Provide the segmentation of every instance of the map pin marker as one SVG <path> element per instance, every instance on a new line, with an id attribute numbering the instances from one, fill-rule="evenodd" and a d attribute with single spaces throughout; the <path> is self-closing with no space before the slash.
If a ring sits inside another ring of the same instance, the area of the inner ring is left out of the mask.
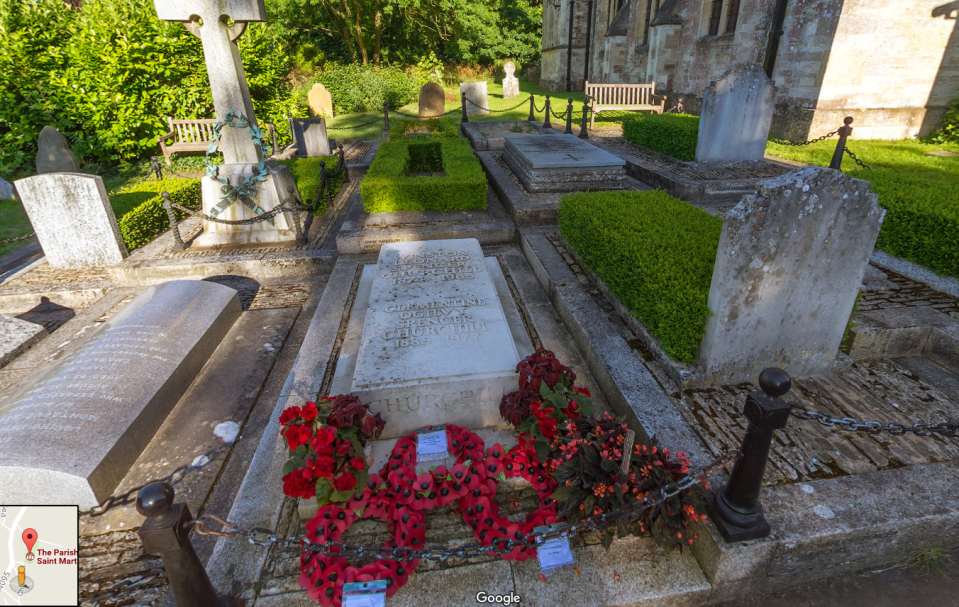
<path id="1" fill-rule="evenodd" d="M 33 528 L 29 528 L 23 531 L 22 538 L 28 549 L 27 558 L 28 561 L 32 561 L 33 557 L 32 548 L 38 540 L 38 534 Z"/>

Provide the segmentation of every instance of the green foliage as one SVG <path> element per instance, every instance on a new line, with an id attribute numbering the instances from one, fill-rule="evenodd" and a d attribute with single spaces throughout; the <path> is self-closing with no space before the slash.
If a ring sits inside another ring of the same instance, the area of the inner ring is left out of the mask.
<path id="1" fill-rule="evenodd" d="M 419 88 L 415 79 L 398 68 L 367 66 L 359 64 L 345 64 L 327 63 L 323 69 L 312 77 L 299 89 L 301 98 L 305 99 L 314 83 L 322 83 L 330 92 L 334 105 L 334 114 L 382 110 L 384 100 L 392 110 L 417 100 Z"/>
<path id="2" fill-rule="evenodd" d="M 293 54 L 293 62 L 294 68 L 308 75 L 311 75 L 326 63 L 326 57 L 322 50 L 315 45 L 310 43 L 304 43 L 297 46 Z"/>
<path id="3" fill-rule="evenodd" d="M 320 162 L 325 162 L 327 170 L 330 174 L 330 197 L 334 196 L 339 190 L 343 182 L 343 174 L 335 175 L 339 166 L 339 156 L 325 156 L 321 157 L 297 158 L 288 160 L 278 161 L 279 164 L 289 167 L 291 173 L 294 179 L 303 202 L 308 205 L 312 204 L 321 183 Z M 317 215 L 322 215 L 326 208 L 325 203 L 318 205 Z"/>
<path id="4" fill-rule="evenodd" d="M 561 198 L 559 225 L 561 233 L 586 266 L 608 285 L 612 293 L 659 341 L 664 351 L 673 358 L 685 363 L 695 363 L 708 314 L 707 301 L 723 220 L 661 191 L 605 192 L 570 194 Z"/>
<path id="5" fill-rule="evenodd" d="M 879 203 L 887 212 L 877 242 L 877 247 L 891 254 L 914 261 L 942 274 L 959 276 L 959 162 L 959 158 L 933 156 L 926 153 L 940 150 L 959 151 L 959 145 L 949 144 L 932 146 L 915 141 L 887 141 L 851 140 L 847 146 L 875 170 L 870 171 L 856 167 L 848 158 L 844 162 L 844 169 L 852 177 L 870 182 L 872 191 L 877 194 Z M 834 140 L 801 147 L 788 147 L 770 142 L 766 150 L 770 155 L 828 167 L 836 144 Z"/>
<path id="6" fill-rule="evenodd" d="M 928 143 L 938 143 L 959 142 L 959 97 L 953 100 L 942 119 L 940 128 L 926 137 L 924 141 Z"/>
<path id="7" fill-rule="evenodd" d="M 447 138 L 420 142 L 413 140 L 383 142 L 372 164 L 360 186 L 365 210 L 370 213 L 412 210 L 440 210 L 485 209 L 487 188 L 485 175 L 467 140 L 460 138 Z M 445 177 L 409 177 L 415 166 L 436 167 L 435 148 L 438 148 Z"/>
<path id="8" fill-rule="evenodd" d="M 455 119 L 443 118 L 433 118 L 422 120 L 390 119 L 389 141 L 404 140 L 412 130 L 418 132 L 408 137 L 437 139 L 435 138 L 459 138 L 459 121 Z"/>
<path id="9" fill-rule="evenodd" d="M 685 161 L 694 161 L 698 137 L 699 117 L 683 114 L 637 114 L 631 117 L 623 119 L 623 138 L 642 147 Z"/>
<path id="10" fill-rule="evenodd" d="M 147 181 L 111 196 L 111 203 L 119 219 L 118 224 L 124 242 L 129 252 L 144 245 L 169 228 L 169 221 L 166 211 L 162 206 L 161 192 L 168 191 L 172 201 L 183 206 L 195 208 L 201 206 L 201 179 L 168 178 L 161 181 Z M 180 211 L 175 211 L 179 219 L 186 215 Z"/>
<path id="11" fill-rule="evenodd" d="M 441 84 L 443 83 L 444 65 L 436 56 L 432 49 L 427 57 L 425 54 L 410 70 L 415 77 L 420 86 L 430 82 Z"/>

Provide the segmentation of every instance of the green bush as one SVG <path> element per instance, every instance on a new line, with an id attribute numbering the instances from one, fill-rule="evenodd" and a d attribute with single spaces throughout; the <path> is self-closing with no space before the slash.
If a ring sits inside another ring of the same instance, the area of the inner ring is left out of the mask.
<path id="1" fill-rule="evenodd" d="M 429 141 L 406 140 L 383 142 L 360 187 L 365 210 L 370 213 L 412 210 L 438 210 L 485 209 L 487 188 L 485 175 L 467 140 L 460 138 L 445 138 Z M 444 177 L 410 177 L 410 173 L 417 169 L 435 170 L 441 165 Z"/>
<path id="2" fill-rule="evenodd" d="M 392 110 L 417 100 L 419 88 L 415 78 L 410 76 L 396 66 L 382 67 L 358 64 L 347 64 L 327 63 L 322 70 L 309 79 L 299 90 L 301 99 L 306 100 L 309 91 L 316 82 L 322 83 L 330 93 L 334 106 L 334 115 L 373 111 L 382 111 L 384 100 Z"/>
<path id="3" fill-rule="evenodd" d="M 343 173 L 336 175 L 339 165 L 339 156 L 333 156 L 320 157 L 296 158 L 277 162 L 289 168 L 294 179 L 303 202 L 308 205 L 312 203 L 320 186 L 321 181 L 320 162 L 325 162 L 327 170 L 330 174 L 331 189 L 330 196 L 334 196 L 339 190 L 343 182 Z M 325 203 L 318 205 L 316 214 L 321 216 L 325 209 Z"/>
<path id="4" fill-rule="evenodd" d="M 459 120 L 446 118 L 430 118 L 423 120 L 390 119 L 389 139 L 392 141 L 404 139 L 412 131 L 429 131 L 429 134 L 415 134 L 410 137 L 423 138 L 455 138 L 460 136 Z"/>
<path id="5" fill-rule="evenodd" d="M 166 211 L 162 206 L 161 192 L 168 191 L 172 201 L 183 206 L 197 208 L 201 206 L 201 179 L 168 178 L 160 181 L 147 181 L 111 196 L 111 204 L 119 217 L 118 224 L 124 242 L 129 252 L 144 245 L 169 228 L 169 221 Z M 180 211 L 175 211 L 179 220 L 187 214 Z"/>
<path id="6" fill-rule="evenodd" d="M 698 137 L 699 117 L 683 114 L 636 114 L 623 120 L 623 138 L 635 144 L 683 161 L 694 161 Z"/>
<path id="7" fill-rule="evenodd" d="M 608 285 L 612 293 L 659 341 L 664 351 L 674 359 L 686 363 L 695 363 L 708 314 L 707 301 L 723 220 L 658 190 L 639 192 L 605 192 L 572 194 L 562 197 L 559 208 L 560 232 L 586 266 Z"/>

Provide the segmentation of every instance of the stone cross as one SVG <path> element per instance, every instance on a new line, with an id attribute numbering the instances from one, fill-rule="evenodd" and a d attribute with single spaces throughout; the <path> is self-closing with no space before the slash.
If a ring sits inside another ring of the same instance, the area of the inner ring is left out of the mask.
<path id="1" fill-rule="evenodd" d="M 248 86 L 236 41 L 244 31 L 248 22 L 267 21 L 267 16 L 264 0 L 154 0 L 158 18 L 162 20 L 182 22 L 202 42 L 217 119 L 221 118 L 230 110 L 241 112 L 255 125 L 255 116 Z M 244 163 L 258 163 L 262 156 L 245 129 L 224 127 L 218 147 L 223 152 L 225 164 Z M 234 20 L 232 26 L 227 25 L 230 19 Z"/>

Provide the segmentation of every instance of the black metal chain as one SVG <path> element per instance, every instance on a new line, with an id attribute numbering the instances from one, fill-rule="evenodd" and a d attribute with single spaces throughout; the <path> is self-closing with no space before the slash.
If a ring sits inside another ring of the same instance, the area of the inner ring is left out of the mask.
<path id="1" fill-rule="evenodd" d="M 887 432 L 893 435 L 900 436 L 910 433 L 920 436 L 929 436 L 934 433 L 947 437 L 959 437 L 959 424 L 953 423 L 941 423 L 933 425 L 927 424 L 915 424 L 910 426 L 900 423 L 891 423 L 884 425 L 876 421 L 868 421 L 861 423 L 850 417 L 836 418 L 822 412 L 811 411 L 795 405 L 791 405 L 790 413 L 795 417 L 805 420 L 814 420 L 825 426 L 838 426 L 845 431 L 861 431 L 870 434 L 879 434 L 883 432 Z"/>
<path id="2" fill-rule="evenodd" d="M 204 515 L 194 522 L 197 534 L 225 537 L 243 536 L 252 544 L 261 546 L 282 545 L 284 550 L 307 551 L 328 556 L 351 557 L 363 560 L 387 559 L 408 560 L 416 558 L 444 561 L 449 558 L 474 558 L 490 553 L 505 555 L 518 548 L 534 548 L 541 542 L 557 538 L 564 538 L 589 530 L 604 530 L 620 519 L 631 517 L 644 510 L 651 508 L 696 485 L 704 482 L 714 474 L 731 465 L 740 455 L 740 451 L 731 451 L 713 461 L 710 465 L 634 502 L 607 513 L 591 516 L 578 523 L 563 522 L 552 525 L 544 532 L 532 532 L 518 540 L 507 538 L 496 539 L 488 547 L 475 542 L 469 542 L 455 548 L 425 547 L 420 549 L 405 547 L 389 548 L 351 545 L 340 542 L 312 543 L 307 536 L 279 537 L 272 531 L 264 528 L 241 529 L 236 525 L 213 515 Z M 215 531 L 205 527 L 211 521 L 221 525 L 225 530 Z"/>
<path id="3" fill-rule="evenodd" d="M 861 161 L 852 151 L 847 148 L 849 147 L 844 147 L 844 152 L 853 159 L 854 162 L 859 166 L 867 170 L 872 171 L 871 167 L 868 166 Z"/>
<path id="4" fill-rule="evenodd" d="M 0 245 L 5 245 L 10 243 L 19 241 L 31 238 L 35 236 L 35 233 L 30 233 L 30 234 L 13 238 L 2 240 L 0 240 Z"/>
<path id="5" fill-rule="evenodd" d="M 328 130 L 353 130 L 368 126 L 377 122 L 381 122 L 384 118 L 379 117 L 369 122 L 358 125 L 345 127 L 328 127 Z"/>
<path id="6" fill-rule="evenodd" d="M 791 142 L 783 140 L 773 139 L 769 139 L 774 143 L 785 146 L 804 146 L 819 142 L 827 139 L 839 133 L 839 129 L 833 131 L 815 139 L 803 142 Z"/>
<path id="7" fill-rule="evenodd" d="M 503 113 L 511 111 L 516 109 L 529 102 L 529 98 L 522 101 L 513 107 L 501 110 L 491 110 L 491 109 L 482 107 L 466 97 L 466 101 L 472 105 L 484 111 L 491 113 Z"/>
<path id="8" fill-rule="evenodd" d="M 227 220 L 219 219 L 202 212 L 171 202 L 172 207 L 183 212 L 193 215 L 200 216 L 203 220 L 221 224 L 232 225 L 249 225 L 271 219 L 276 215 L 282 212 L 291 212 L 291 210 L 281 205 L 274 208 L 266 213 L 242 220 Z"/>
<path id="9" fill-rule="evenodd" d="M 163 581 L 159 573 L 140 576 L 134 580 L 124 580 L 112 586 L 104 592 L 88 597 L 81 597 L 81 602 L 86 603 L 91 601 L 94 605 L 105 599 L 117 599 L 121 598 L 121 594 L 126 595 L 135 589 L 157 580 L 156 586 L 162 585 Z"/>
<path id="10" fill-rule="evenodd" d="M 419 119 L 419 115 L 413 115 L 404 113 L 397 110 L 390 109 L 388 111 L 401 116 L 408 118 L 415 119 Z"/>
<path id="11" fill-rule="evenodd" d="M 556 114 L 550 107 L 550 112 L 553 116 L 555 118 L 559 120 L 565 120 L 567 115 L 568 111 L 561 114 Z"/>

